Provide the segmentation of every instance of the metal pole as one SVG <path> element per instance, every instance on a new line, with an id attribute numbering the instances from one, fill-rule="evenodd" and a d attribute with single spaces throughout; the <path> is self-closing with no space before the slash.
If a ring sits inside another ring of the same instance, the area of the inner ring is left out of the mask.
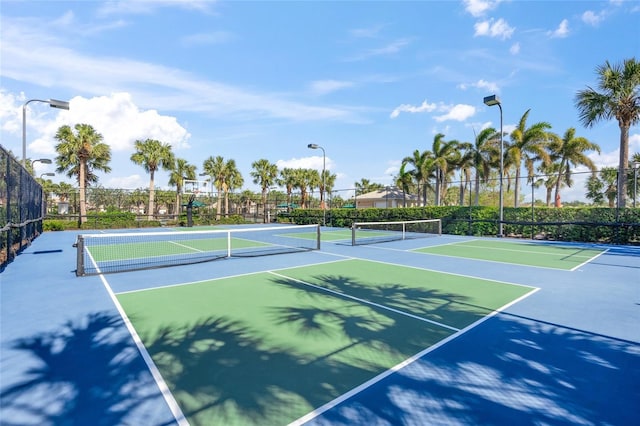
<path id="1" fill-rule="evenodd" d="M 48 103 L 50 107 L 62 109 L 69 110 L 69 102 L 52 99 L 46 100 L 34 99 L 30 99 L 25 102 L 22 107 L 22 164 L 26 169 L 26 108 L 29 103 L 33 102 L 37 102 Z"/>
<path id="2" fill-rule="evenodd" d="M 503 205 L 504 201 L 503 192 L 504 157 L 503 130 L 503 112 L 502 107 L 500 102 L 498 104 L 500 111 L 500 167 L 499 190 L 499 230 L 498 237 L 503 237 Z"/>
<path id="3" fill-rule="evenodd" d="M 633 208 L 636 208 L 637 188 L 637 173 L 638 167 L 640 164 L 640 163 L 636 162 L 633 163 L 634 167 L 634 191 L 633 204 Z"/>

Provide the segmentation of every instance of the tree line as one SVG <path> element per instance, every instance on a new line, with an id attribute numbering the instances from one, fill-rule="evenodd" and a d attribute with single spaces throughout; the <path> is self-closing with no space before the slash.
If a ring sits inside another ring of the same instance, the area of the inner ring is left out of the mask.
<path id="1" fill-rule="evenodd" d="M 640 63 L 633 58 L 618 64 L 606 63 L 596 68 L 598 83 L 596 89 L 589 87 L 577 92 L 574 100 L 581 123 L 588 128 L 603 120 L 616 120 L 620 128 L 620 160 L 614 186 L 608 174 L 597 175 L 595 166 L 588 156 L 590 152 L 600 153 L 600 145 L 578 135 L 575 128 L 568 128 L 561 136 L 551 131 L 552 126 L 545 121 L 528 124 L 530 110 L 525 111 L 513 132 L 501 134 L 493 128 L 482 129 L 472 142 L 448 140 L 440 133 L 434 137 L 430 149 L 414 151 L 403 159 L 398 173 L 394 178 L 394 184 L 408 194 L 415 194 L 422 205 L 426 205 L 428 191 L 434 194 L 433 204 L 442 206 L 456 173 L 461 173 L 459 195 L 461 200 L 475 187 L 474 202 L 478 206 L 481 186 L 499 175 L 502 151 L 503 177 L 507 183 L 507 192 L 513 187 L 514 207 L 518 207 L 521 196 L 521 173 L 525 173 L 529 184 L 547 187 L 547 204 L 553 192 L 556 206 L 561 206 L 561 189 L 572 185 L 572 168 L 583 165 L 594 173 L 587 184 L 586 196 L 598 202 L 605 193 L 608 200 L 615 193 L 618 207 L 624 207 L 628 193 L 628 172 L 634 165 L 629 160 L 629 129 L 640 122 Z M 111 151 L 101 135 L 90 124 L 77 124 L 72 128 L 67 125 L 60 127 L 56 134 L 56 171 L 76 180 L 79 188 L 79 204 L 81 220 L 86 216 L 86 188 L 98 182 L 96 171 L 110 172 Z M 324 170 L 284 168 L 280 170 L 266 158 L 252 162 L 251 181 L 260 186 L 263 207 L 270 188 L 275 185 L 285 188 L 289 204 L 294 190 L 298 189 L 303 207 L 311 190 L 319 189 L 321 208 L 325 206 L 325 195 L 334 189 L 336 175 Z M 131 161 L 141 166 L 150 175 L 149 186 L 148 215 L 151 220 L 154 214 L 155 173 L 161 169 L 170 172 L 168 185 L 176 187 L 176 206 L 180 206 L 184 180 L 196 180 L 196 166 L 174 155 L 170 145 L 154 139 L 135 140 Z M 233 159 L 225 159 L 221 156 L 210 156 L 203 161 L 201 174 L 218 190 L 217 209 L 218 220 L 223 207 L 228 212 L 229 193 L 242 187 L 245 182 Z M 355 183 L 356 195 L 385 186 L 363 179 Z M 632 161 L 640 161 L 640 154 L 635 153 Z"/>

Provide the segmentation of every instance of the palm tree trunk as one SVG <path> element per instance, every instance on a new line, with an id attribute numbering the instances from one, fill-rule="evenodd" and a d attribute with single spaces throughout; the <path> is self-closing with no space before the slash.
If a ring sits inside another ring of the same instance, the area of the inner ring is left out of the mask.
<path id="1" fill-rule="evenodd" d="M 617 195 L 617 203 L 619 208 L 625 208 L 626 200 L 626 168 L 628 164 L 629 150 L 629 126 L 622 123 L 620 123 L 620 155 L 617 182 L 617 186 L 618 190 Z"/>
<path id="2" fill-rule="evenodd" d="M 155 205 L 154 200 L 155 196 L 154 181 L 154 170 L 151 170 L 150 173 L 149 197 L 149 203 L 148 220 L 151 221 L 154 219 L 154 215 Z"/>
<path id="3" fill-rule="evenodd" d="M 519 191 L 520 171 L 520 167 L 516 168 L 516 173 L 514 189 L 514 206 L 516 209 L 519 205 L 519 200 L 518 202 L 519 195 Z"/>
<path id="4" fill-rule="evenodd" d="M 86 159 L 81 159 L 80 163 L 78 180 L 79 186 L 79 204 L 80 224 L 85 223 L 87 219 L 86 196 Z"/>

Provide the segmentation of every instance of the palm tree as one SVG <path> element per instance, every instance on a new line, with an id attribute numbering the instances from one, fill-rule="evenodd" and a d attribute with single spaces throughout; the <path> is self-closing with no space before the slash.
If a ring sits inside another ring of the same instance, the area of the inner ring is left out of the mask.
<path id="1" fill-rule="evenodd" d="M 600 170 L 598 174 L 592 174 L 589 178 L 586 185 L 587 191 L 586 198 L 591 199 L 596 204 L 601 204 L 606 199 L 610 208 L 614 208 L 617 197 L 617 188 L 616 184 L 618 171 L 613 167 L 605 167 Z"/>
<path id="2" fill-rule="evenodd" d="M 472 166 L 475 170 L 475 198 L 474 205 L 479 206 L 479 201 L 480 183 L 486 184 L 489 180 L 491 174 L 492 160 L 497 157 L 499 159 L 499 152 L 500 134 L 493 128 L 489 127 L 482 130 L 479 134 L 475 135 L 474 143 L 470 148 L 471 162 Z"/>
<path id="3" fill-rule="evenodd" d="M 381 184 L 377 183 L 373 183 L 368 179 L 362 178 L 359 182 L 355 182 L 356 195 L 360 195 L 365 194 L 369 192 L 380 190 L 385 188 L 385 186 Z"/>
<path id="4" fill-rule="evenodd" d="M 97 176 L 92 172 L 97 169 L 107 173 L 112 169 L 107 165 L 111 159 L 110 145 L 103 143 L 103 136 L 90 125 L 86 124 L 75 124 L 75 133 L 68 125 L 60 126 L 54 138 L 59 142 L 55 148 L 57 153 L 56 162 L 58 173 L 66 172 L 67 177 L 76 177 L 79 187 L 80 224 L 85 223 L 87 211 L 86 206 L 86 188 L 92 183 L 97 182 Z"/>
<path id="5" fill-rule="evenodd" d="M 143 167 L 146 172 L 150 174 L 149 195 L 148 220 L 154 220 L 155 208 L 154 203 L 155 199 L 154 178 L 155 172 L 161 168 L 168 171 L 172 169 L 174 165 L 174 155 L 171 149 L 171 145 L 152 139 L 143 140 L 135 140 L 134 145 L 136 152 L 131 155 L 131 161 Z"/>
<path id="6" fill-rule="evenodd" d="M 333 191 L 337 177 L 337 175 L 332 173 L 328 170 L 324 170 L 321 176 L 321 183 L 322 185 L 320 189 L 322 195 L 329 193 L 329 205 L 332 199 L 331 195 Z M 324 209 L 326 207 L 324 198 L 321 198 L 321 203 Z"/>
<path id="7" fill-rule="evenodd" d="M 519 189 L 521 169 L 523 162 L 527 170 L 529 179 L 532 180 L 534 175 L 534 166 L 536 161 L 541 160 L 545 164 L 549 163 L 550 159 L 549 155 L 545 149 L 547 144 L 548 138 L 547 130 L 551 128 L 550 124 L 546 122 L 538 122 L 529 127 L 526 124 L 530 112 L 530 108 L 522 116 L 516 128 L 511 134 L 511 144 L 508 146 L 506 154 L 509 163 L 515 167 L 515 196 L 514 205 L 517 209 L 519 201 Z"/>
<path id="8" fill-rule="evenodd" d="M 428 179 L 432 169 L 433 162 L 429 151 L 420 152 L 419 150 L 414 150 L 411 156 L 407 156 L 402 160 L 402 164 L 407 164 L 413 166 L 413 170 L 411 172 L 415 180 L 418 187 L 418 191 L 422 190 L 422 205 L 426 207 L 427 199 L 427 195 Z"/>
<path id="9" fill-rule="evenodd" d="M 267 223 L 267 215 L 266 211 L 267 205 L 267 194 L 270 187 L 275 184 L 278 174 L 278 169 L 276 164 L 272 164 L 266 159 L 260 159 L 252 163 L 253 172 L 250 173 L 253 178 L 253 183 L 260 185 L 262 194 L 263 216 L 263 222 Z"/>
<path id="10" fill-rule="evenodd" d="M 287 196 L 287 211 L 289 211 L 291 207 L 292 199 L 291 200 L 293 190 L 296 185 L 296 170 L 291 168 L 285 168 L 280 171 L 280 175 L 277 180 L 277 184 L 281 186 L 285 187 Z"/>
<path id="11" fill-rule="evenodd" d="M 557 135 L 552 135 L 552 140 L 549 146 L 551 153 L 551 161 L 559 163 L 555 185 L 555 206 L 560 208 L 560 190 L 561 184 L 566 184 L 569 188 L 571 185 L 571 168 L 580 165 L 584 165 L 592 171 L 596 171 L 596 167 L 592 160 L 584 152 L 595 150 L 599 154 L 600 148 L 598 144 L 591 142 L 585 138 L 575 136 L 575 128 L 568 128 L 561 140 Z"/>
<path id="12" fill-rule="evenodd" d="M 181 206 L 181 196 L 184 180 L 196 180 L 196 165 L 190 165 L 186 159 L 176 158 L 170 174 L 168 184 L 171 186 L 176 186 L 176 205 L 174 214 L 178 214 Z"/>
<path id="13" fill-rule="evenodd" d="M 616 119 L 620 129 L 618 180 L 617 202 L 619 207 L 624 208 L 626 189 L 625 169 L 628 163 L 629 153 L 629 131 L 630 127 L 640 122 L 640 62 L 634 58 L 624 60 L 622 64 L 611 64 L 607 61 L 595 69 L 598 76 L 598 91 L 588 86 L 583 90 L 577 91 L 575 103 L 579 113 L 579 118 L 583 125 L 588 128 L 593 127 L 598 121 Z"/>
<path id="14" fill-rule="evenodd" d="M 406 170 L 407 163 L 402 163 L 398 173 L 394 180 L 394 184 L 402 190 L 403 194 L 403 207 L 406 207 L 406 194 L 412 192 L 414 187 L 413 177 L 411 172 Z"/>
<path id="15" fill-rule="evenodd" d="M 221 193 L 225 200 L 225 214 L 228 215 L 228 193 L 231 187 L 237 188 L 242 185 L 244 181 L 236 165 L 235 160 L 231 159 L 226 162 L 222 156 L 210 156 L 204 161 L 203 166 L 204 172 L 211 177 L 213 185 L 217 188 L 218 192 L 216 212 L 216 220 L 220 220 L 221 214 L 222 200 L 219 193 Z"/>
<path id="16" fill-rule="evenodd" d="M 236 165 L 235 160 L 231 159 L 226 162 L 227 176 L 224 191 L 225 213 L 225 217 L 229 217 L 229 192 L 235 189 L 241 188 L 244 183 L 244 179 L 241 174 Z"/>
<path id="17" fill-rule="evenodd" d="M 435 205 L 440 206 L 443 196 L 446 192 L 447 184 L 447 177 L 451 169 L 455 162 L 455 157 L 459 143 L 456 141 L 444 141 L 444 134 L 439 133 L 435 135 L 430 156 L 432 163 L 433 171 L 435 174 Z"/>

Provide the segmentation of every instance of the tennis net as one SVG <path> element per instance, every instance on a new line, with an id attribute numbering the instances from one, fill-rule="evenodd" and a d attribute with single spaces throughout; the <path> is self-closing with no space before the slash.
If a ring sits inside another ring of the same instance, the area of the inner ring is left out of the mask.
<path id="1" fill-rule="evenodd" d="M 173 266 L 197 263 L 232 257 L 251 257 L 314 250 L 320 249 L 320 226 L 315 225 L 294 225 L 208 230 L 94 234 L 79 235 L 76 242 L 77 252 L 77 264 L 76 275 L 81 276 Z"/>
<path id="2" fill-rule="evenodd" d="M 422 220 L 398 221 L 364 222 L 354 222 L 352 225 L 352 245 L 372 244 L 381 242 L 437 236 L 442 234 L 442 230 L 441 219 L 426 219 Z"/>

